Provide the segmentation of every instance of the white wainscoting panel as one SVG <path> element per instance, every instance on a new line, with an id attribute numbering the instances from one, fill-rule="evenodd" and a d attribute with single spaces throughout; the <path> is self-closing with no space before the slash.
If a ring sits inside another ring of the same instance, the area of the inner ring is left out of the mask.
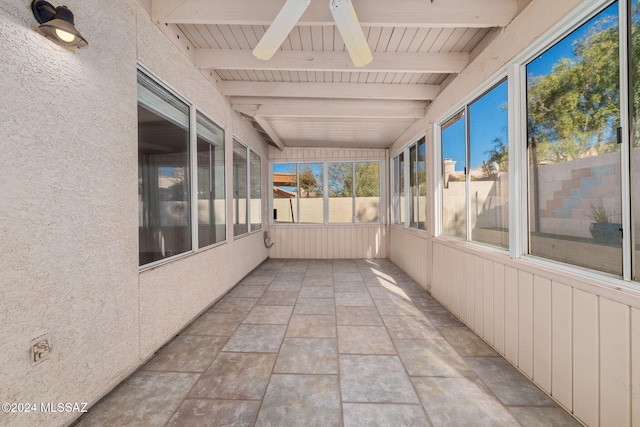
<path id="1" fill-rule="evenodd" d="M 573 406 L 573 392 L 572 388 L 573 374 L 572 356 L 573 348 L 572 320 L 573 316 L 572 287 L 553 281 L 552 287 L 552 394 L 563 407 L 572 412 Z"/>
<path id="2" fill-rule="evenodd" d="M 600 422 L 602 426 L 625 426 L 631 424 L 631 369 L 630 314 L 630 307 L 604 298 L 600 298 L 600 392 Z"/>
<path id="3" fill-rule="evenodd" d="M 526 374 L 529 378 L 533 378 L 533 325 L 534 321 L 533 316 L 533 292 L 534 278 L 533 274 L 519 270 L 519 296 L 518 300 L 519 310 L 519 319 L 518 342 L 519 351 L 518 366 L 522 372 Z"/>
<path id="4" fill-rule="evenodd" d="M 493 263 L 494 271 L 493 279 L 494 311 L 493 321 L 494 333 L 494 347 L 501 355 L 505 355 L 505 266 L 499 263 Z"/>
<path id="5" fill-rule="evenodd" d="M 518 344 L 519 317 L 518 310 L 519 293 L 518 278 L 518 270 L 507 265 L 505 268 L 505 356 L 513 365 L 518 366 L 519 347 Z"/>
<path id="6" fill-rule="evenodd" d="M 390 238 L 389 237 L 390 255 L 390 260 L 404 271 L 418 283 L 426 289 L 429 279 L 429 270 L 430 264 L 427 259 L 428 247 L 429 241 L 424 234 L 394 226 L 389 228 Z M 441 276 L 446 280 L 454 280 L 450 277 L 444 277 L 442 271 L 440 271 Z M 446 295 L 439 295 L 439 301 L 445 299 Z M 438 282 L 442 279 L 436 278 L 432 278 L 432 282 Z M 437 254 L 440 256 L 445 259 L 444 254 Z M 442 289 L 447 289 L 443 286 Z"/>
<path id="7" fill-rule="evenodd" d="M 634 427 L 640 426 L 640 310 L 636 308 L 632 308 L 631 321 L 631 326 L 632 346 L 631 350 L 632 370 L 632 422 Z"/>
<path id="8" fill-rule="evenodd" d="M 574 414 L 590 426 L 599 426 L 599 347 L 598 296 L 574 288 L 573 327 L 573 378 Z"/>
<path id="9" fill-rule="evenodd" d="M 546 270 L 515 262 L 505 255 L 503 263 L 500 255 L 485 254 L 463 245 L 459 249 L 453 244 L 433 241 L 431 294 L 446 306 L 468 326 L 565 408 L 588 426 L 640 426 L 640 313 L 637 297 L 632 295 L 617 297 L 605 293 L 596 295 L 594 286 L 571 278 L 558 280 L 558 275 L 547 276 Z"/>
<path id="10" fill-rule="evenodd" d="M 353 259 L 374 258 L 387 258 L 387 230 L 384 225 L 362 226 L 300 226 L 283 226 L 270 228 L 271 240 L 274 244 L 270 251 L 270 258 L 309 259 L 326 259 L 349 258 Z"/>
<path id="11" fill-rule="evenodd" d="M 534 321 L 533 330 L 533 378 L 535 383 L 548 393 L 552 390 L 551 381 L 552 372 L 551 365 L 552 341 L 552 310 L 551 287 L 551 280 L 538 276 L 534 276 L 534 283 L 533 316 Z"/>

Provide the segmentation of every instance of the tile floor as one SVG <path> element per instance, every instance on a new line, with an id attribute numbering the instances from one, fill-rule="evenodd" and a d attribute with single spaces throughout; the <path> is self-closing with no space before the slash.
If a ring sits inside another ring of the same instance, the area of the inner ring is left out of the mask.
<path id="1" fill-rule="evenodd" d="M 268 260 L 182 332 L 139 371 L 117 388 L 79 421 L 79 426 L 392 426 L 567 426 L 579 424 L 467 328 L 389 260 Z"/>

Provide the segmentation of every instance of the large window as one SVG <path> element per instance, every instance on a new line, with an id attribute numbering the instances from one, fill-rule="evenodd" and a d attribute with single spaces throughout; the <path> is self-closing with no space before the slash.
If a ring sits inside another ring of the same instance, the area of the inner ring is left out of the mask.
<path id="1" fill-rule="evenodd" d="M 273 224 L 316 224 L 339 223 L 380 223 L 380 163 L 376 161 L 352 162 L 276 163 L 272 165 L 273 194 L 272 199 L 273 215 Z"/>
<path id="2" fill-rule="evenodd" d="M 250 150 L 250 207 L 249 211 L 251 227 L 251 231 L 261 230 L 262 226 L 262 205 L 261 184 L 262 180 L 261 171 L 262 171 L 261 164 L 261 159 L 259 155 Z"/>
<path id="3" fill-rule="evenodd" d="M 611 5 L 527 64 L 527 88 L 529 215 L 529 254 L 615 274 L 622 275 L 622 224 L 621 157 L 617 131 L 620 126 L 619 41 L 618 7 L 617 2 Z"/>
<path id="4" fill-rule="evenodd" d="M 143 71 L 138 71 L 138 189 L 139 211 L 139 266 L 145 266 L 225 240 L 224 151 L 224 131 L 176 95 L 155 81 Z M 197 160 L 195 165 L 191 160 L 193 151 Z M 195 118 L 195 126 L 191 126 L 192 112 Z"/>
<path id="5" fill-rule="evenodd" d="M 419 229 L 426 229 L 426 160 L 426 141 L 424 137 L 406 148 L 392 159 L 392 223 Z M 409 158 L 409 162 L 405 162 L 405 158 Z M 408 219 L 405 212 L 409 213 Z M 406 184 L 407 177 L 409 186 Z"/>
<path id="6" fill-rule="evenodd" d="M 467 209 L 466 186 L 466 129 L 465 112 L 461 111 L 441 125 L 442 163 L 442 186 L 442 230 L 445 235 L 466 239 L 467 233 Z"/>
<path id="7" fill-rule="evenodd" d="M 225 202 L 224 131 L 198 112 L 197 117 L 197 124 L 198 198 L 198 247 L 202 248 L 226 240 Z"/>
<path id="8" fill-rule="evenodd" d="M 255 153 L 235 138 L 233 142 L 234 147 L 233 152 L 233 192 L 234 196 L 233 205 L 234 227 L 234 236 L 239 236 L 262 228 L 261 170 L 261 159 L 259 155 Z"/>
<path id="9" fill-rule="evenodd" d="M 508 248 L 509 239 L 508 226 L 509 215 L 508 204 L 508 149 L 507 81 L 505 80 L 495 86 L 469 104 L 463 109 L 441 124 L 442 166 L 442 228 L 443 234 L 502 248 Z"/>

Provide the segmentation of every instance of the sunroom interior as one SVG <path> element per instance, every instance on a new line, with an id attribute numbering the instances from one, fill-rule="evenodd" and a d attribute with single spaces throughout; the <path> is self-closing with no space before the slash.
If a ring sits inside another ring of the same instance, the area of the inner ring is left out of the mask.
<path id="1" fill-rule="evenodd" d="M 383 260 L 391 262 L 580 423 L 590 426 L 628 426 L 640 424 L 640 268 L 638 252 L 640 164 L 638 160 L 640 104 L 640 0 L 405 0 L 391 3 L 375 0 L 294 1 L 116 0 L 66 2 L 89 47 L 69 50 L 38 34 L 30 0 L 9 0 L 0 4 L 0 66 L 2 166 L 0 318 L 2 336 L 0 396 L 10 410 L 0 412 L 1 425 L 70 425 L 82 414 L 71 411 L 15 411 L 48 402 L 85 402 L 91 407 L 136 371 L 173 338 L 267 260 Z M 258 59 L 252 53 L 286 4 L 302 8 L 270 60 Z M 358 65 L 333 7 L 353 9 L 373 60 Z"/>

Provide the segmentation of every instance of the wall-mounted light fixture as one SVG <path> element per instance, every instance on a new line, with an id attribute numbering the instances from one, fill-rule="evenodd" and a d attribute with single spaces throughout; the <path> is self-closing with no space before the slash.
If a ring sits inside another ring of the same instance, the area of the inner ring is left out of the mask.
<path id="1" fill-rule="evenodd" d="M 75 27 L 74 22 L 73 13 L 65 6 L 54 7 L 46 1 L 42 0 L 33 0 L 31 6 L 34 16 L 40 25 L 34 27 L 35 30 L 54 42 L 68 49 L 77 48 L 85 48 L 89 46 L 85 39 Z"/>

